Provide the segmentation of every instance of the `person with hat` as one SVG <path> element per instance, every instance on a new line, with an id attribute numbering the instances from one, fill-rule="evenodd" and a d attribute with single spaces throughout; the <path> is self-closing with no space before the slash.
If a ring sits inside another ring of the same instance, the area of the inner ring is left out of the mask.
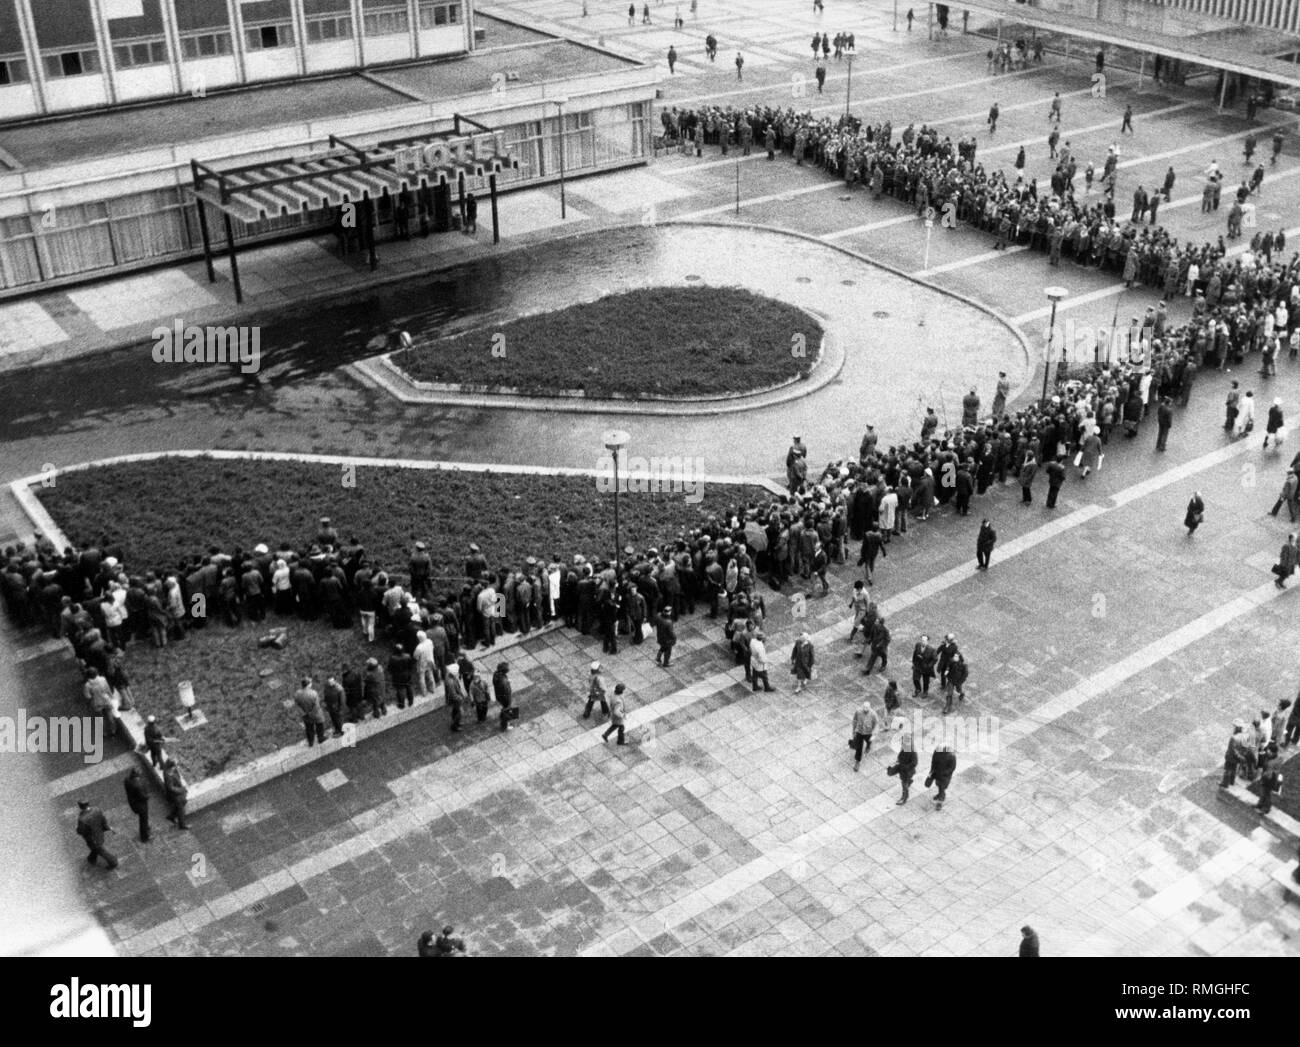
<path id="1" fill-rule="evenodd" d="M 153 714 L 149 714 L 146 719 L 143 746 L 149 754 L 153 768 L 161 768 L 163 764 L 163 753 L 162 744 L 165 737 Z"/>
<path id="2" fill-rule="evenodd" d="M 344 733 L 342 716 L 345 703 L 345 691 L 342 685 L 336 677 L 330 675 L 322 688 L 322 704 L 333 726 L 333 738 L 342 737 Z"/>
<path id="3" fill-rule="evenodd" d="M 418 599 L 427 599 L 432 593 L 432 561 L 427 551 L 426 544 L 422 541 L 417 541 L 408 563 L 410 592 Z"/>
<path id="4" fill-rule="evenodd" d="M 655 624 L 658 649 L 655 663 L 665 668 L 669 667 L 673 649 L 677 641 L 677 636 L 671 608 L 666 606 L 660 611 Z"/>
<path id="5" fill-rule="evenodd" d="M 315 541 L 322 549 L 327 547 L 334 548 L 338 546 L 339 540 L 338 532 L 332 525 L 329 517 L 321 517 L 319 526 Z"/>
<path id="6" fill-rule="evenodd" d="M 468 556 L 465 562 L 465 577 L 472 581 L 478 581 L 484 573 L 488 571 L 488 562 L 477 544 L 471 543 L 468 548 Z"/>
<path id="7" fill-rule="evenodd" d="M 791 495 L 796 494 L 807 477 L 807 456 L 808 452 L 799 435 L 794 435 L 792 439 L 792 443 L 787 453 L 786 463 L 788 487 Z"/>
<path id="8" fill-rule="evenodd" d="M 163 783 L 164 794 L 171 808 L 166 819 L 173 822 L 179 830 L 189 830 L 185 817 L 185 811 L 188 798 L 188 788 L 175 758 L 168 758 L 164 764 Z"/>
<path id="9" fill-rule="evenodd" d="M 406 650 L 403 644 L 395 645 L 387 664 L 387 670 L 399 711 L 409 704 L 414 705 L 414 698 L 411 685 L 415 667 L 414 659 Z"/>
<path id="10" fill-rule="evenodd" d="M 1245 760 L 1247 746 L 1244 721 L 1239 718 L 1233 721 L 1232 730 L 1224 756 L 1224 770 L 1219 789 L 1227 789 L 1234 784 L 1240 767 Z"/>
<path id="11" fill-rule="evenodd" d="M 387 710 L 386 704 L 384 674 L 376 658 L 368 658 L 362 675 L 363 695 L 364 701 L 369 704 L 372 710 L 372 718 L 377 719 L 386 714 Z"/>
<path id="12" fill-rule="evenodd" d="M 604 685 L 601 676 L 601 662 L 593 661 L 590 667 L 590 674 L 587 703 L 583 715 L 583 719 L 590 719 L 595 704 L 598 700 L 603 715 L 608 715 L 610 710 Z"/>
<path id="13" fill-rule="evenodd" d="M 1031 926 L 1025 925 L 1021 929 L 1022 938 L 1020 942 L 1018 955 L 1022 958 L 1029 957 L 1038 957 L 1040 953 L 1038 936 Z"/>
<path id="14" fill-rule="evenodd" d="M 464 704 L 467 698 L 463 683 L 460 677 L 459 665 L 454 662 L 447 666 L 446 676 L 444 680 L 444 691 L 446 703 L 451 708 L 451 718 L 450 729 L 453 733 L 461 731 Z"/>
<path id="15" fill-rule="evenodd" d="M 79 812 L 76 825 L 76 833 L 80 836 L 89 848 L 88 863 L 93 865 L 102 857 L 107 867 L 110 871 L 117 867 L 119 859 L 104 847 L 106 834 L 112 831 L 102 811 L 85 800 L 78 801 Z"/>
<path id="16" fill-rule="evenodd" d="M 625 745 L 626 706 L 624 696 L 625 686 L 622 682 L 615 686 L 610 709 L 610 720 L 607 728 L 602 735 L 602 741 L 607 742 L 611 734 L 617 731 L 617 745 Z"/>
<path id="17" fill-rule="evenodd" d="M 149 790 L 139 767 L 133 765 L 123 783 L 129 809 L 138 817 L 139 842 L 146 843 L 150 841 L 149 801 Z"/>
<path id="18" fill-rule="evenodd" d="M 503 661 L 498 663 L 492 679 L 492 686 L 495 699 L 501 708 L 499 720 L 500 729 L 503 733 L 508 730 L 510 721 L 518 717 L 518 710 L 513 704 L 512 687 L 508 676 L 509 668 L 508 663 Z"/>
<path id="19" fill-rule="evenodd" d="M 1274 449 L 1276 450 L 1285 438 L 1284 418 L 1280 398 L 1275 398 L 1268 411 L 1266 427 L 1266 433 L 1263 444 L 1264 449 L 1268 449 L 1270 436 L 1274 438 Z"/>
<path id="20" fill-rule="evenodd" d="M 305 731 L 307 744 L 310 749 L 317 741 L 323 744 L 325 738 L 325 716 L 319 695 L 314 688 L 310 677 L 304 676 L 300 682 L 300 689 L 294 694 L 294 701 L 300 710 Z"/>

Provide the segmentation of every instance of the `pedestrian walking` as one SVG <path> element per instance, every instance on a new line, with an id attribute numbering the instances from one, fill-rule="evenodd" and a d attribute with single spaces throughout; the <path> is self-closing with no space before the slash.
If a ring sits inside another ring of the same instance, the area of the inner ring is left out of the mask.
<path id="1" fill-rule="evenodd" d="M 505 661 L 498 663 L 492 681 L 494 696 L 496 701 L 500 707 L 499 724 L 501 732 L 507 731 L 512 720 L 518 718 L 518 709 L 513 705 L 512 686 L 508 676 L 509 666 Z"/>
<path id="2" fill-rule="evenodd" d="M 675 65 L 678 57 L 677 52 L 674 46 L 670 45 L 667 54 L 667 60 L 670 71 L 670 75 L 675 73 Z"/>
<path id="3" fill-rule="evenodd" d="M 909 8 L 906 14 L 907 30 L 910 34 L 912 30 L 914 15 L 913 9 Z"/>
<path id="4" fill-rule="evenodd" d="M 932 755 L 931 768 L 925 783 L 927 789 L 936 784 L 938 790 L 934 799 L 934 805 L 936 809 L 941 809 L 946 799 L 946 791 L 956 770 L 956 757 L 951 745 L 944 745 Z"/>
<path id="5" fill-rule="evenodd" d="M 1284 418 L 1280 398 L 1275 398 L 1268 411 L 1266 425 L 1266 433 L 1263 444 L 1264 449 L 1268 449 L 1270 437 L 1274 438 L 1274 450 L 1277 450 L 1286 437 Z"/>
<path id="6" fill-rule="evenodd" d="M 1225 401 L 1225 421 L 1223 427 L 1225 432 L 1231 433 L 1235 430 L 1237 417 L 1239 413 L 1241 395 L 1239 391 L 1239 383 L 1233 379 Z"/>
<path id="7" fill-rule="evenodd" d="M 996 132 L 996 127 L 1000 112 L 1000 107 L 996 101 L 990 108 L 987 120 L 990 135 Z"/>
<path id="8" fill-rule="evenodd" d="M 101 857 L 110 871 L 119 866 L 117 857 L 105 847 L 105 838 L 107 833 L 112 831 L 102 810 L 93 806 L 87 801 L 83 800 L 78 802 L 79 812 L 76 825 L 76 833 L 81 836 L 89 850 L 87 860 L 89 864 L 96 864 Z"/>
<path id="9" fill-rule="evenodd" d="M 1300 694 L 1292 705 L 1290 715 L 1286 723 L 1285 732 L 1281 742 L 1281 746 L 1288 746 L 1300 742 Z"/>
<path id="10" fill-rule="evenodd" d="M 1166 449 L 1167 439 L 1172 424 L 1173 414 L 1171 397 L 1165 396 L 1161 398 L 1157 413 L 1158 435 L 1156 445 L 1156 450 L 1163 453 Z"/>
<path id="11" fill-rule="evenodd" d="M 610 720 L 607 728 L 602 735 L 602 741 L 606 742 L 612 733 L 617 732 L 617 745 L 626 745 L 625 736 L 626 708 L 624 697 L 625 685 L 620 683 L 615 686 L 610 708 Z"/>
<path id="12" fill-rule="evenodd" d="M 870 649 L 870 656 L 864 674 L 869 675 L 879 659 L 882 672 L 886 671 L 888 659 L 888 649 L 891 638 L 890 632 L 886 626 L 885 619 L 881 617 L 876 619 L 872 627 L 869 641 Z"/>
<path id="13" fill-rule="evenodd" d="M 1062 103 L 1059 91 L 1054 93 L 1049 112 L 1048 117 L 1049 122 L 1059 124 L 1061 119 L 1061 111 Z"/>
<path id="14" fill-rule="evenodd" d="M 1021 928 L 1022 937 L 1019 946 L 1019 957 L 1038 957 L 1040 953 L 1039 940 L 1037 934 L 1031 926 L 1026 925 Z"/>
<path id="15" fill-rule="evenodd" d="M 965 698 L 963 688 L 968 676 L 968 667 L 963 655 L 959 652 L 955 652 L 947 668 L 945 688 L 945 696 L 946 702 L 943 712 L 944 716 L 952 711 L 954 694 L 963 703 Z"/>
<path id="16" fill-rule="evenodd" d="M 936 650 L 936 666 L 940 688 L 946 688 L 948 671 L 950 665 L 958 650 L 954 634 L 948 632 Z"/>
<path id="17" fill-rule="evenodd" d="M 791 656 L 791 669 L 796 681 L 794 693 L 800 693 L 814 677 L 815 669 L 815 652 L 810 636 L 807 632 L 803 632 L 793 646 Z"/>
<path id="18" fill-rule="evenodd" d="M 1134 133 L 1132 125 L 1132 109 L 1131 104 L 1125 106 L 1120 133 L 1128 132 L 1129 133 Z"/>
<path id="19" fill-rule="evenodd" d="M 901 785 L 901 798 L 896 801 L 896 805 L 902 806 L 907 802 L 911 785 L 914 779 L 918 764 L 918 756 L 915 750 L 913 739 L 910 734 L 904 734 L 900 741 L 900 748 L 895 762 L 887 768 L 887 774 L 898 777 Z"/>
<path id="20" fill-rule="evenodd" d="M 852 724 L 852 736 L 849 742 L 850 747 L 854 750 L 854 772 L 859 771 L 860 763 L 865 752 L 870 752 L 872 737 L 879 724 L 879 718 L 867 699 L 854 713 Z"/>
<path id="21" fill-rule="evenodd" d="M 770 692 L 775 689 L 770 685 L 769 674 L 770 663 L 765 644 L 765 635 L 761 630 L 757 630 L 750 639 L 748 645 L 748 671 L 752 684 L 752 690 L 757 694 L 761 680 L 764 691 Z"/>
<path id="22" fill-rule="evenodd" d="M 1219 785 L 1219 789 L 1227 789 L 1235 783 L 1239 770 L 1245 761 L 1246 749 L 1245 722 L 1238 718 L 1234 723 L 1224 756 L 1224 772 Z"/>
<path id="23" fill-rule="evenodd" d="M 164 795 L 171 808 L 166 818 L 180 830 L 189 830 L 185 816 L 185 812 L 188 799 L 188 787 L 174 758 L 168 758 L 164 765 L 163 782 Z"/>
<path id="24" fill-rule="evenodd" d="M 1052 509 L 1056 507 L 1058 496 L 1066 476 L 1066 468 L 1064 464 L 1063 456 L 1058 454 L 1055 458 L 1048 462 L 1045 468 L 1048 481 L 1048 491 L 1046 501 L 1046 507 Z"/>
<path id="25" fill-rule="evenodd" d="M 976 549 L 977 555 L 977 569 L 988 570 L 991 554 L 997 540 L 997 533 L 988 519 L 983 518 L 977 537 Z"/>
<path id="26" fill-rule="evenodd" d="M 140 842 L 146 843 L 150 841 L 149 794 L 147 784 L 138 766 L 131 769 L 124 780 L 124 788 L 129 808 L 137 817 Z"/>
<path id="27" fill-rule="evenodd" d="M 737 80 L 743 80 L 743 74 L 744 58 L 740 51 L 737 51 L 736 56 L 734 60 L 737 72 Z"/>
<path id="28" fill-rule="evenodd" d="M 1276 576 L 1274 585 L 1280 589 L 1285 588 L 1285 580 L 1295 573 L 1297 559 L 1296 540 L 1296 535 L 1291 533 L 1281 548 L 1278 563 L 1273 566 L 1272 571 Z"/>
<path id="29" fill-rule="evenodd" d="M 887 551 L 884 547 L 883 536 L 879 528 L 879 524 L 875 522 L 863 537 L 858 565 L 864 567 L 866 585 L 870 586 L 874 584 L 874 572 L 877 555 L 888 556 Z"/>
<path id="30" fill-rule="evenodd" d="M 934 677 L 937 653 L 934 647 L 930 645 L 928 636 L 922 635 L 914 648 L 912 659 L 912 674 L 914 690 L 914 697 L 927 697 L 931 681 Z"/>
<path id="31" fill-rule="evenodd" d="M 459 663 L 453 662 L 447 666 L 447 674 L 444 680 L 444 692 L 446 704 L 450 707 L 450 731 L 457 734 L 462 730 L 464 707 L 468 697 L 462 677 Z"/>
<path id="32" fill-rule="evenodd" d="M 656 620 L 655 626 L 658 649 L 655 660 L 657 664 L 665 668 L 669 667 L 673 648 L 677 641 L 675 626 L 672 619 L 672 611 L 670 607 L 665 607 L 660 612 Z"/>
<path id="33" fill-rule="evenodd" d="M 1286 478 L 1277 500 L 1270 511 L 1270 515 L 1277 517 L 1282 504 L 1286 504 L 1291 522 L 1296 521 L 1297 493 L 1300 488 L 1300 481 L 1294 468 L 1288 468 Z"/>
<path id="34" fill-rule="evenodd" d="M 593 661 L 590 667 L 590 674 L 587 703 L 583 715 L 584 719 L 590 719 L 595 704 L 599 702 L 603 716 L 609 714 L 609 708 L 604 685 L 601 675 L 601 662 Z"/>
<path id="35" fill-rule="evenodd" d="M 1188 537 L 1192 536 L 1203 521 L 1205 508 L 1201 493 L 1196 490 L 1190 500 L 1185 514 L 1184 525 L 1188 531 Z"/>
<path id="36" fill-rule="evenodd" d="M 854 582 L 854 587 L 848 607 L 853 612 L 853 621 L 848 640 L 851 644 L 859 629 L 863 629 L 864 637 L 869 638 L 871 622 L 868 618 L 868 612 L 872 605 L 870 597 L 866 592 L 863 580 L 859 579 Z"/>

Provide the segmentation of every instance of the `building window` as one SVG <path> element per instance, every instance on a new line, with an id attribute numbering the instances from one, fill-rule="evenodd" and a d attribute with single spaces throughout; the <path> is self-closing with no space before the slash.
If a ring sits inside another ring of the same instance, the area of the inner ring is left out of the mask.
<path id="1" fill-rule="evenodd" d="M 122 69 L 149 65 L 164 64 L 168 61 L 165 40 L 160 39 L 134 41 L 117 43 L 113 45 L 114 62 L 117 68 Z"/>
<path id="2" fill-rule="evenodd" d="M 422 2 L 419 11 L 420 25 L 421 29 L 428 29 L 450 25 L 461 24 L 461 2 L 446 2 L 434 3 Z"/>
<path id="3" fill-rule="evenodd" d="M 23 83 L 29 81 L 29 73 L 27 63 L 24 58 L 0 58 L 0 85 Z"/>
<path id="4" fill-rule="evenodd" d="M 378 10 L 364 14 L 364 31 L 366 36 L 371 37 L 405 34 L 409 33 L 409 17 L 406 8 L 396 8 L 389 10 Z"/>
<path id="5" fill-rule="evenodd" d="M 352 35 L 352 24 L 350 16 L 340 16 L 308 20 L 306 24 L 308 41 L 312 43 L 319 43 L 342 39 L 350 39 Z"/>
<path id="6" fill-rule="evenodd" d="M 99 55 L 95 50 L 75 51 L 43 54 L 43 67 L 48 78 L 62 78 L 93 74 L 100 71 Z"/>
<path id="7" fill-rule="evenodd" d="M 182 49 L 185 59 L 198 59 L 232 54 L 232 39 L 229 31 L 186 35 L 181 38 Z"/>
<path id="8" fill-rule="evenodd" d="M 249 51 L 271 49 L 293 46 L 294 41 L 293 31 L 291 23 L 279 23 L 265 25 L 246 27 L 245 32 L 246 46 Z"/>

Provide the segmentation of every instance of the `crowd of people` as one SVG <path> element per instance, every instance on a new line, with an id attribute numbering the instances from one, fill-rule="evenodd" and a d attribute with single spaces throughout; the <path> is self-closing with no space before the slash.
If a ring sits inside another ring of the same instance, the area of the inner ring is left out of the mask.
<path id="1" fill-rule="evenodd" d="M 760 142 L 771 160 L 779 152 L 869 190 L 873 200 L 888 195 L 926 214 L 932 212 L 946 225 L 968 223 L 993 235 L 995 249 L 1018 244 L 1046 253 L 1052 266 L 1064 257 L 1077 265 L 1113 271 L 1130 286 L 1136 283 L 1163 291 L 1166 297 L 1204 293 L 1211 305 L 1231 307 L 1252 295 L 1254 286 L 1274 280 L 1294 283 L 1300 256 L 1282 261 L 1286 240 L 1283 231 L 1255 233 L 1246 252 L 1232 259 L 1224 235 L 1214 243 L 1181 241 L 1156 224 L 1160 203 L 1170 201 L 1177 177 L 1170 166 L 1160 186 L 1138 186 L 1126 216 L 1115 200 L 1120 151 L 1111 145 L 1099 169 L 1091 161 L 1081 165 L 1068 140 L 1059 141 L 1059 105 L 1049 113 L 1048 145 L 1053 169 L 1045 189 L 1025 174 L 1026 158 L 1022 147 L 1011 171 L 989 170 L 977 160 L 978 142 L 974 134 L 954 141 L 931 127 L 910 124 L 899 133 L 889 121 L 869 125 L 850 115 L 819 117 L 793 108 L 709 106 L 697 109 L 667 108 L 660 113 L 665 139 L 702 153 L 705 146 L 718 145 L 725 156 L 733 145 L 746 155 Z M 1247 198 L 1262 191 L 1262 164 L 1235 191 L 1227 219 L 1226 239 L 1240 237 Z M 1215 160 L 1204 172 L 1205 208 L 1216 209 L 1226 175 Z M 997 105 L 990 111 L 990 126 L 996 127 Z"/>

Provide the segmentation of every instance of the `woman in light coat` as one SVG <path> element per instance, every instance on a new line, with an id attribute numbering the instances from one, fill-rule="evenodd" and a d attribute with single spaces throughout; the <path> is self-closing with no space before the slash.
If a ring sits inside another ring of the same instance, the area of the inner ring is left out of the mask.
<path id="1" fill-rule="evenodd" d="M 880 527 L 883 534 L 883 540 L 886 545 L 895 526 L 898 507 L 898 496 L 895 489 L 891 487 L 886 492 L 880 503 Z"/>
<path id="2" fill-rule="evenodd" d="M 1094 432 L 1090 432 L 1083 440 L 1081 445 L 1080 476 L 1086 478 L 1091 471 L 1100 467 L 1101 449 L 1101 442 L 1099 436 Z"/>
<path id="3" fill-rule="evenodd" d="M 1239 404 L 1239 412 L 1235 421 L 1234 435 L 1239 437 L 1244 435 L 1253 427 L 1254 415 L 1254 400 L 1252 391 L 1247 391 L 1242 397 Z"/>

